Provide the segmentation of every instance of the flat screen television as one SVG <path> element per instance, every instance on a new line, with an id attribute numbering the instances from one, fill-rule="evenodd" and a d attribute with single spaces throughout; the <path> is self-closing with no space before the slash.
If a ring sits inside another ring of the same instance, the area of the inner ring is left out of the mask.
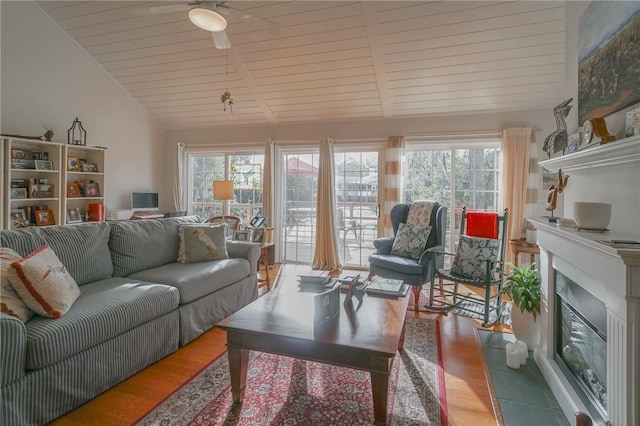
<path id="1" fill-rule="evenodd" d="M 132 192 L 131 199 L 131 209 L 135 211 L 159 211 L 159 204 L 158 193 L 154 193 Z"/>

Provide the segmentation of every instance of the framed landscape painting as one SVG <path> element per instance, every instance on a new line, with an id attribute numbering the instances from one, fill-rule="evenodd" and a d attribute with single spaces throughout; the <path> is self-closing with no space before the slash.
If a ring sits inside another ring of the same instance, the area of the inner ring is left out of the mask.
<path id="1" fill-rule="evenodd" d="M 588 5 L 580 17 L 578 32 L 579 37 L 578 46 L 578 88 L 579 124 L 590 118 L 604 117 L 640 102 L 639 68 L 640 64 L 640 2 L 612 2 L 594 1 Z"/>

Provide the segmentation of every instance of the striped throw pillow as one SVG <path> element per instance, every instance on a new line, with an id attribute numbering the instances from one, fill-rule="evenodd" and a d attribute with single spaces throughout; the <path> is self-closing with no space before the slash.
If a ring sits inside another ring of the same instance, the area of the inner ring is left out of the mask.
<path id="1" fill-rule="evenodd" d="M 21 256 L 12 249 L 4 247 L 0 247 L 0 280 L 1 284 L 0 293 L 0 308 L 1 312 L 19 319 L 23 322 L 28 321 L 33 315 L 33 311 L 30 310 L 11 285 L 8 276 L 10 265 L 14 262 L 21 260 Z"/>

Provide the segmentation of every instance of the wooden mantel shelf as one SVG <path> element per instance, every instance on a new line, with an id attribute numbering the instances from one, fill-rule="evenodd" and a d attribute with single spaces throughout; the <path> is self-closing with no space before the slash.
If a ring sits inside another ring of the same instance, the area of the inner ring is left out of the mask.
<path id="1" fill-rule="evenodd" d="M 538 164 L 545 169 L 551 172 L 557 172 L 559 168 L 566 172 L 571 171 L 584 171 L 601 167 L 640 165 L 640 136 L 633 136 L 605 144 L 599 145 L 569 154 L 541 161 Z"/>

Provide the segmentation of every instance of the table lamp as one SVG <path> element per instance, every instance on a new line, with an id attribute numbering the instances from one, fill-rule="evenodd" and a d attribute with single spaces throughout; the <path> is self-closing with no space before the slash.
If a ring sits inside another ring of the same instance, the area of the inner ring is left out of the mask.
<path id="1" fill-rule="evenodd" d="M 227 180 L 222 180 L 218 181 L 213 181 L 213 200 L 223 200 L 223 221 L 226 225 L 227 200 L 234 200 L 234 194 L 233 181 Z"/>

